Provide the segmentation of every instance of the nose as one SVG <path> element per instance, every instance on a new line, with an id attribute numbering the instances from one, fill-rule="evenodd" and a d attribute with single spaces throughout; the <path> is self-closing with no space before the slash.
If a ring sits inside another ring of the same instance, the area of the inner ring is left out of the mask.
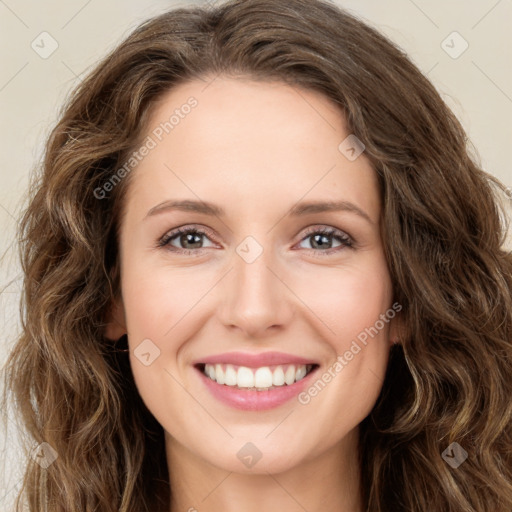
<path id="1" fill-rule="evenodd" d="M 249 263 L 236 253 L 233 256 L 233 269 L 226 278 L 222 292 L 224 298 L 218 312 L 221 321 L 226 328 L 233 330 L 238 329 L 248 338 L 262 338 L 266 336 L 275 334 L 276 329 L 286 327 L 293 315 L 294 309 L 292 299 L 293 295 L 283 280 L 275 262 L 271 257 L 271 250 L 264 250 L 255 260 Z"/>

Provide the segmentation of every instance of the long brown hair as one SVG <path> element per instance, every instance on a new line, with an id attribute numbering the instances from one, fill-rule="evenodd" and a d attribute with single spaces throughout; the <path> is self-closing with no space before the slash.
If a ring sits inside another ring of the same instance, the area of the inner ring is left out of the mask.
<path id="1" fill-rule="evenodd" d="M 46 470 L 29 458 L 20 495 L 26 496 L 31 511 L 145 512 L 168 508 L 169 488 L 162 428 L 145 407 L 135 387 L 126 352 L 126 338 L 115 344 L 103 335 L 109 305 L 119 292 L 117 237 L 121 208 L 130 174 L 98 196 L 139 142 L 155 101 L 176 84 L 221 74 L 282 82 L 320 92 L 338 104 L 349 128 L 361 141 L 379 179 L 383 203 L 381 225 L 387 260 L 405 327 L 401 341 L 392 349 L 386 378 L 374 409 L 360 425 L 360 451 L 365 508 L 372 512 L 509 512 L 512 508 L 512 256 L 504 250 L 504 213 L 495 193 L 504 187 L 477 164 L 461 125 L 430 82 L 395 44 L 361 21 L 332 4 L 318 0 L 238 0 L 210 8 L 179 8 L 144 22 L 91 72 L 70 97 L 47 143 L 44 160 L 21 223 L 20 238 L 24 276 L 22 330 L 5 368 L 6 389 L 12 392 L 27 432 L 36 443 L 48 443 L 59 456 Z M 455 469 L 441 454 L 456 441 L 469 456 Z"/>

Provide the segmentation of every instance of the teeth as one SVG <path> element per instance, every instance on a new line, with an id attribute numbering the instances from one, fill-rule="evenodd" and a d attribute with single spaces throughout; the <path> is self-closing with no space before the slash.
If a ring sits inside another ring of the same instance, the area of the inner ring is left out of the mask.
<path id="1" fill-rule="evenodd" d="M 222 368 L 222 365 L 218 364 L 215 367 L 215 372 L 216 380 L 219 384 L 223 384 L 225 383 L 224 372 Z"/>
<path id="2" fill-rule="evenodd" d="M 237 374 L 237 381 L 238 387 L 249 388 L 254 387 L 254 374 L 249 368 L 245 367 L 239 367 Z M 220 382 L 217 380 L 218 384 Z"/>
<path id="3" fill-rule="evenodd" d="M 288 386 L 289 385 L 293 384 L 295 381 L 295 377 L 296 373 L 295 368 L 292 364 L 287 369 L 285 373 L 285 382 Z"/>
<path id="4" fill-rule="evenodd" d="M 279 366 L 274 370 L 272 378 L 272 382 L 274 386 L 281 386 L 285 384 L 285 375 L 282 367 L 280 366 Z"/>
<path id="5" fill-rule="evenodd" d="M 224 383 L 229 386 L 236 386 L 237 384 L 237 373 L 234 369 L 232 365 L 227 365 L 225 373 L 225 378 Z M 210 373 L 208 374 L 212 380 L 216 380 L 215 377 L 215 372 L 213 372 L 213 377 Z"/>
<path id="6" fill-rule="evenodd" d="M 300 366 L 296 369 L 295 380 L 296 381 L 298 381 L 305 377 L 307 371 L 305 366 Z"/>
<path id="7" fill-rule="evenodd" d="M 263 367 L 257 369 L 254 375 L 254 386 L 260 388 L 264 388 L 271 387 L 273 383 L 272 373 L 268 367 Z"/>
<path id="8" fill-rule="evenodd" d="M 206 364 L 204 370 L 205 375 L 218 383 L 233 387 L 244 388 L 244 389 L 251 388 L 259 390 L 266 390 L 286 385 L 290 385 L 304 378 L 312 368 L 312 365 L 282 365 L 270 367 L 262 367 L 255 369 L 242 366 L 236 367 L 230 364 L 216 364 L 214 365 Z"/>

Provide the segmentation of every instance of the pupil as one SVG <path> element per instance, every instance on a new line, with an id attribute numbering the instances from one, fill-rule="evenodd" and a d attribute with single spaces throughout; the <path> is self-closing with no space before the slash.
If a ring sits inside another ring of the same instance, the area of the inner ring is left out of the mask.
<path id="1" fill-rule="evenodd" d="M 187 233 L 187 234 L 181 236 L 181 243 L 185 246 L 185 248 L 188 243 L 194 244 L 200 244 L 200 236 L 199 234 Z M 198 239 L 195 243 L 193 240 L 194 237 Z M 196 248 L 198 247 L 193 247 Z"/>
<path id="2" fill-rule="evenodd" d="M 313 236 L 313 241 L 314 239 L 313 248 L 315 245 L 321 248 L 324 248 L 326 244 L 328 246 L 330 245 L 328 241 L 327 243 L 322 245 L 322 242 L 317 242 L 318 239 L 322 240 L 323 239 L 324 240 L 330 238 L 326 235 L 318 234 Z"/>

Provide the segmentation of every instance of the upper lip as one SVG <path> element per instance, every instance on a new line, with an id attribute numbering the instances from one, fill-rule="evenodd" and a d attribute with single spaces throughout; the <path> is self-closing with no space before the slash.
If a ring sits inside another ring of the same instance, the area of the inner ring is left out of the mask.
<path id="1" fill-rule="evenodd" d="M 312 364 L 318 364 L 316 361 L 298 356 L 281 352 L 269 351 L 270 352 L 254 353 L 231 352 L 213 355 L 201 359 L 194 362 L 193 365 L 206 364 L 222 364 L 222 363 L 255 368 L 259 367 L 276 365 L 295 364 L 305 365 Z"/>

